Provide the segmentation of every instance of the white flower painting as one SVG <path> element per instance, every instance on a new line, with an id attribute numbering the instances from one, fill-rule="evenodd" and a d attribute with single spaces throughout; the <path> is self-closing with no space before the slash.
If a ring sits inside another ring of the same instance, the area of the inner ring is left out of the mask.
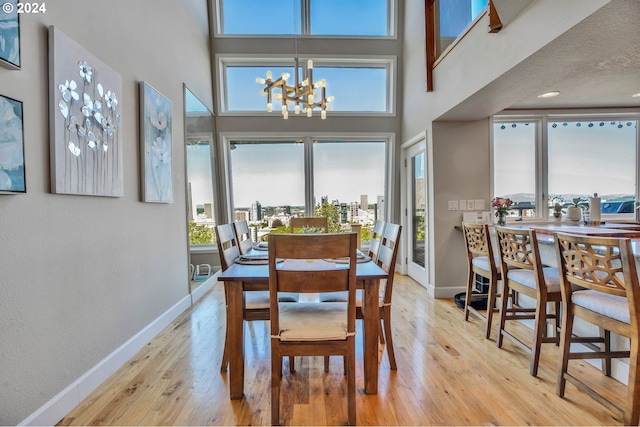
<path id="1" fill-rule="evenodd" d="M 141 144 L 143 167 L 143 201 L 148 202 L 169 203 L 173 202 L 172 172 L 172 102 L 146 82 L 141 82 L 140 87 L 142 140 Z"/>
<path id="2" fill-rule="evenodd" d="M 51 166 L 52 193 L 64 194 L 123 197 L 123 152 L 120 96 L 122 92 L 122 80 L 120 75 L 56 28 L 49 27 L 50 80 Z"/>

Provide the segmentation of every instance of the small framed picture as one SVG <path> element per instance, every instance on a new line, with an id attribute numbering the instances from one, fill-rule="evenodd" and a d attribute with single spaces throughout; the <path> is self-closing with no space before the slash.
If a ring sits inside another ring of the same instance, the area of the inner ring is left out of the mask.
<path id="1" fill-rule="evenodd" d="M 23 112 L 23 107 L 22 102 L 11 98 L 0 95 L 0 194 L 26 193 L 26 183 L 24 155 Z"/>
<path id="2" fill-rule="evenodd" d="M 19 15 L 17 11 L 18 4 L 18 0 L 4 0 L 2 3 L 2 12 L 0 12 L 0 65 L 10 69 L 20 69 L 21 65 L 20 58 L 20 34 Z"/>
<path id="3" fill-rule="evenodd" d="M 172 102 L 146 82 L 140 82 L 140 99 L 141 111 L 140 115 L 142 174 L 142 196 L 144 202 L 173 203 L 172 168 Z"/>

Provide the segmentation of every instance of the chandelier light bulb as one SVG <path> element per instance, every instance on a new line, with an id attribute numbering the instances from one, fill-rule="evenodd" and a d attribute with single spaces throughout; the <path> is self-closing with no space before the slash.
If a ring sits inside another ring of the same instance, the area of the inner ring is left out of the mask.
<path id="1" fill-rule="evenodd" d="M 324 120 L 326 119 L 326 110 L 322 110 L 321 113 L 321 119 Z"/>
<path id="2" fill-rule="evenodd" d="M 309 59 L 307 62 L 307 68 L 309 69 L 313 69 L 313 60 Z"/>
<path id="3" fill-rule="evenodd" d="M 334 100 L 335 98 L 334 96 L 330 96 L 327 98 L 327 102 L 330 102 Z"/>
<path id="4" fill-rule="evenodd" d="M 282 99 L 282 95 L 281 93 L 277 93 L 277 91 L 274 95 L 277 100 L 281 100 Z"/>
<path id="5" fill-rule="evenodd" d="M 267 110 L 268 112 L 272 112 L 272 103 L 267 103 Z"/>
<path id="6" fill-rule="evenodd" d="M 260 95 L 264 95 L 266 94 L 265 89 L 261 89 L 260 91 Z"/>
<path id="7" fill-rule="evenodd" d="M 300 107 L 298 103 L 296 103 L 294 109 L 296 115 L 299 114 L 300 114 Z"/>
<path id="8" fill-rule="evenodd" d="M 266 80 L 262 78 L 258 77 L 257 79 L 256 77 L 256 82 L 259 84 L 265 84 L 266 82 Z"/>
<path id="9" fill-rule="evenodd" d="M 290 73 L 286 72 L 283 72 L 281 76 L 284 81 L 285 79 L 285 81 L 290 77 Z"/>
<path id="10" fill-rule="evenodd" d="M 311 108 L 307 108 L 307 117 L 312 117 L 312 110 Z"/>
<path id="11" fill-rule="evenodd" d="M 270 70 L 268 70 L 266 74 L 267 79 L 270 80 L 272 79 L 272 71 Z"/>

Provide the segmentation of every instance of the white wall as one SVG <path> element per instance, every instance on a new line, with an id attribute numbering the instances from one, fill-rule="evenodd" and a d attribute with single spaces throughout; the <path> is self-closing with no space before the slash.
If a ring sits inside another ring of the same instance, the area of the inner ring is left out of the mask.
<path id="1" fill-rule="evenodd" d="M 206 0 L 175 1 L 171 0 L 54 0 L 46 3 L 46 14 L 21 16 L 22 69 L 17 71 L 0 68 L 0 94 L 23 101 L 27 195 L 0 195 L 0 282 L 3 295 L 0 299 L 0 425 L 14 425 L 22 421 L 124 343 L 172 307 L 189 304 L 183 133 L 183 82 L 211 108 L 212 93 Z M 119 97 L 122 107 L 124 153 L 124 198 L 55 195 L 50 193 L 49 160 L 47 29 L 52 24 L 123 75 L 123 92 Z M 139 107 L 138 83 L 144 79 L 173 101 L 173 204 L 140 203 Z"/>

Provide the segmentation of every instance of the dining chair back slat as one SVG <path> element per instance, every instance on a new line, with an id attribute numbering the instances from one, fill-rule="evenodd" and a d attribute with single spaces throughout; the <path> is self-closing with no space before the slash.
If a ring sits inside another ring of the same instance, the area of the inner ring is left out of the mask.
<path id="1" fill-rule="evenodd" d="M 253 241 L 252 241 L 248 223 L 245 219 L 241 221 L 237 221 L 233 224 L 237 242 L 238 242 L 239 251 L 240 255 L 244 255 L 248 253 L 253 247 Z"/>
<path id="2" fill-rule="evenodd" d="M 218 249 L 220 255 L 221 267 L 224 272 L 229 266 L 233 264 L 240 254 L 235 232 L 232 224 L 222 224 L 215 227 L 215 231 Z"/>
<path id="3" fill-rule="evenodd" d="M 378 254 L 381 242 L 382 236 L 385 226 L 385 221 L 380 220 L 376 220 L 376 221 L 372 230 L 372 235 L 369 246 L 369 250 L 368 254 L 375 263 L 378 258 Z"/>

